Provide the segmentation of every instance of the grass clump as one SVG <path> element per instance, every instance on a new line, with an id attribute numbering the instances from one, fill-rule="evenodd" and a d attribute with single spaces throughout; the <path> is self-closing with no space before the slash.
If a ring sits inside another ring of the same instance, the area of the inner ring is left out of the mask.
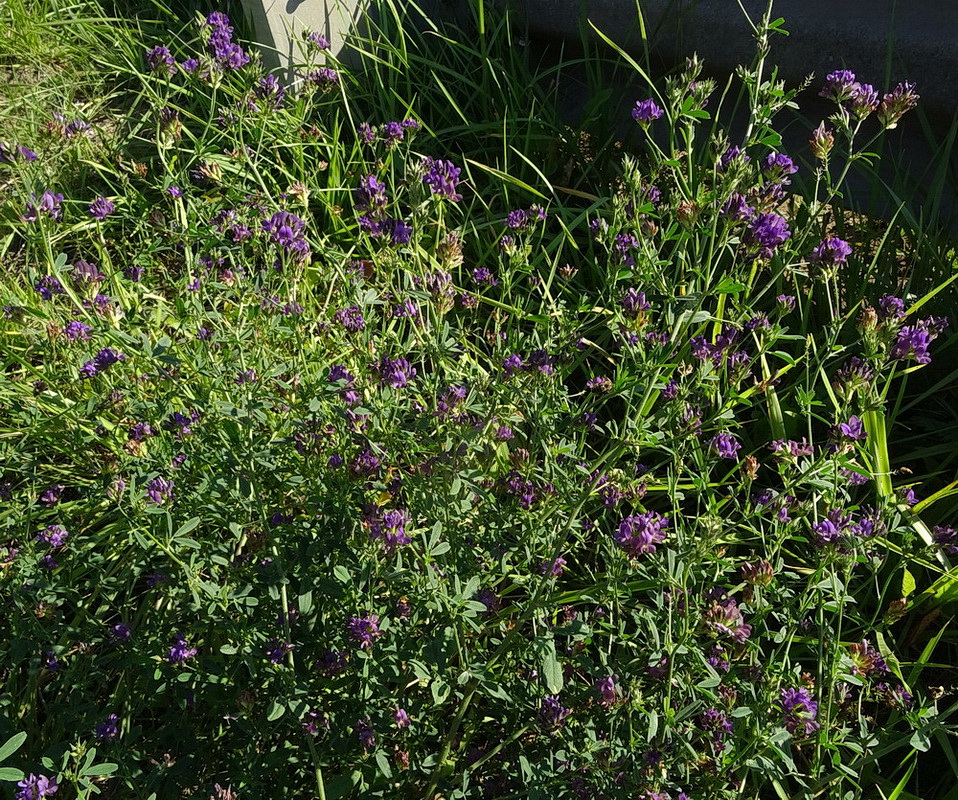
<path id="1" fill-rule="evenodd" d="M 331 57 L 321 36 L 304 36 L 297 81 L 283 86 L 237 38 L 229 18 L 216 11 L 161 39 L 127 26 L 96 67 L 120 108 L 77 123 L 61 108 L 38 106 L 33 121 L 4 117 L 0 168 L 9 198 L 2 212 L 0 440 L 0 585 L 6 600 L 0 730 L 7 779 L 27 798 L 60 791 L 142 797 L 211 796 L 394 797 L 772 797 L 945 796 L 949 781 L 915 777 L 920 751 L 951 765 L 952 698 L 933 688 L 951 595 L 955 530 L 924 513 L 938 496 L 894 475 L 888 432 L 911 400 L 907 380 L 930 363 L 948 325 L 931 307 L 952 279 L 906 278 L 888 233 L 861 235 L 832 209 L 862 138 L 894 124 L 915 102 L 911 86 L 880 94 L 840 71 L 824 83 L 837 111 L 812 132 L 812 161 L 801 164 L 781 152 L 776 120 L 798 95 L 768 76 L 767 48 L 741 73 L 751 119 L 735 142 L 721 127 L 725 99 L 695 61 L 661 83 L 648 79 L 634 109 L 635 147 L 613 164 L 601 142 L 588 165 L 572 177 L 567 163 L 582 139 L 563 124 L 547 91 L 536 114 L 517 115 L 508 97 L 533 72 L 513 52 L 507 22 L 482 30 L 477 48 L 462 34 L 396 39 L 386 5 L 381 28 L 355 44 L 360 66 L 350 71 Z M 813 176 L 804 198 L 786 189 L 797 172 Z"/>

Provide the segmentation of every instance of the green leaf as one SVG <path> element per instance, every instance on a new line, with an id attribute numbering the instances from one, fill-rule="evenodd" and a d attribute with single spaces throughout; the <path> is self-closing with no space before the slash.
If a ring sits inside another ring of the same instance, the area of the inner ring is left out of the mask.
<path id="1" fill-rule="evenodd" d="M 342 583 L 347 584 L 351 582 L 351 576 L 346 567 L 338 563 L 333 569 L 334 576 Z"/>
<path id="2" fill-rule="evenodd" d="M 267 710 L 267 721 L 272 722 L 282 717 L 286 710 L 285 706 L 277 701 L 272 700 Z"/>
<path id="3" fill-rule="evenodd" d="M 914 591 L 916 587 L 916 581 L 912 573 L 905 567 L 902 575 L 901 596 L 905 598 L 909 597 Z"/>
<path id="4" fill-rule="evenodd" d="M 23 780 L 25 776 L 24 772 L 18 769 L 11 767 L 0 767 L 0 781 L 13 782 L 17 782 Z"/>
<path id="5" fill-rule="evenodd" d="M 0 761 L 5 760 L 19 749 L 27 738 L 27 734 L 23 732 L 12 735 L 0 748 Z"/>
<path id="6" fill-rule="evenodd" d="M 564 685 L 564 680 L 562 667 L 557 658 L 554 641 L 550 639 L 545 644 L 542 665 L 542 673 L 547 687 L 552 694 L 558 694 L 562 689 Z"/>
<path id="7" fill-rule="evenodd" d="M 382 751 L 377 751 L 375 755 L 375 760 L 380 771 L 387 779 L 391 779 L 392 777 L 391 767 L 385 755 Z"/>
<path id="8" fill-rule="evenodd" d="M 87 776 L 100 776 L 112 774 L 114 772 L 118 769 L 118 765 L 114 763 L 108 762 L 101 764 L 95 765 L 85 769 L 82 773 Z"/>
<path id="9" fill-rule="evenodd" d="M 198 527 L 202 519 L 198 516 L 189 520 L 179 527 L 173 537 L 176 538 L 183 536 L 191 532 Z"/>

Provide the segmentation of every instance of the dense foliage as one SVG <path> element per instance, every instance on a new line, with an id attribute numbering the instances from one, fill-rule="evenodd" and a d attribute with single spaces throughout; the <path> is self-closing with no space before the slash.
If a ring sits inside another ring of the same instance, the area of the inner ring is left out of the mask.
<path id="1" fill-rule="evenodd" d="M 139 38 L 113 55 L 122 112 L 52 109 L 46 126 L 0 134 L 3 256 L 0 331 L 0 596 L 4 601 L 0 741 L 20 732 L 3 754 L 20 798 L 100 791 L 119 797 L 268 797 L 276 788 L 299 797 L 858 797 L 865 787 L 906 787 L 916 756 L 951 729 L 952 707 L 929 689 L 923 672 L 944 629 L 895 627 L 958 550 L 954 529 L 922 523 L 913 486 L 893 483 L 886 431 L 890 404 L 908 375 L 928 364 L 949 321 L 922 308 L 941 288 L 885 269 L 898 258 L 832 206 L 851 165 L 918 100 L 909 84 L 881 92 L 838 70 L 819 86 L 835 113 L 810 133 L 812 158 L 803 164 L 783 153 L 775 118 L 798 94 L 766 77 L 768 18 L 755 64 L 741 74 L 752 113 L 735 142 L 715 122 L 724 100 L 694 61 L 635 103 L 636 149 L 609 167 L 612 183 L 558 191 L 528 153 L 520 174 L 489 160 L 498 144 L 447 136 L 412 97 L 394 119 L 364 116 L 400 48 L 366 40 L 360 69 L 345 70 L 319 35 L 304 36 L 302 63 L 291 85 L 264 71 L 221 12 L 200 19 L 182 38 Z M 803 198 L 788 193 L 798 171 L 814 191 Z M 931 603 L 948 577 L 922 596 Z"/>

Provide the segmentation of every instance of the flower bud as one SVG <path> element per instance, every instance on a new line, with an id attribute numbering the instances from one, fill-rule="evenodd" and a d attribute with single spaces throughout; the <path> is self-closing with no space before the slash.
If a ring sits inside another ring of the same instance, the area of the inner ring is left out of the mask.
<path id="1" fill-rule="evenodd" d="M 812 153 L 814 157 L 822 161 L 826 160 L 834 144 L 834 135 L 832 131 L 825 128 L 824 122 L 821 122 L 819 126 L 812 132 L 812 137 L 809 142 Z"/>

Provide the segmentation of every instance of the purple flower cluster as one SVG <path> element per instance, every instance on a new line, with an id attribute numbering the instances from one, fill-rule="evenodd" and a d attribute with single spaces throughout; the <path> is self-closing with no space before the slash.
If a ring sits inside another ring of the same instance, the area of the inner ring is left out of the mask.
<path id="1" fill-rule="evenodd" d="M 546 729 L 551 730 L 558 728 L 569 714 L 572 712 L 560 704 L 557 696 L 550 695 L 543 698 L 538 714 L 539 723 Z"/>
<path id="2" fill-rule="evenodd" d="M 196 656 L 198 651 L 197 648 L 191 645 L 181 633 L 174 636 L 174 642 L 167 655 L 167 659 L 174 664 L 182 664 Z"/>
<path id="3" fill-rule="evenodd" d="M 238 70 L 250 62 L 249 57 L 240 45 L 232 41 L 233 29 L 227 16 L 221 12 L 213 12 L 206 18 L 206 26 L 209 34 L 207 42 L 207 51 L 223 69 Z"/>
<path id="4" fill-rule="evenodd" d="M 931 362 L 929 346 L 948 326 L 948 321 L 943 318 L 930 317 L 919 321 L 913 326 L 904 326 L 898 331 L 896 339 L 889 353 L 889 359 L 894 360 L 902 360 L 913 359 L 919 364 L 925 365 Z"/>
<path id="5" fill-rule="evenodd" d="M 157 476 L 147 484 L 146 501 L 148 505 L 162 505 L 168 501 L 174 499 L 174 483 L 165 479 L 161 476 Z"/>
<path id="6" fill-rule="evenodd" d="M 776 248 L 790 238 L 791 234 L 786 219 L 772 211 L 767 213 L 760 213 L 752 217 L 741 239 L 750 249 L 749 258 L 771 258 Z"/>
<path id="7" fill-rule="evenodd" d="M 407 131 L 417 131 L 420 126 L 417 120 L 410 118 L 406 118 L 402 122 L 392 121 L 384 124 L 377 129 L 366 123 L 360 125 L 358 131 L 360 140 L 369 145 L 375 144 L 377 140 L 382 142 L 387 149 L 393 149 L 403 142 Z"/>
<path id="8" fill-rule="evenodd" d="M 114 364 L 119 362 L 125 360 L 125 355 L 111 347 L 107 347 L 100 350 L 93 359 L 84 363 L 80 370 L 80 378 L 92 378 L 101 373 Z"/>
<path id="9" fill-rule="evenodd" d="M 640 292 L 633 288 L 629 288 L 620 302 L 620 306 L 627 317 L 634 320 L 641 318 L 643 314 L 651 309 L 651 305 L 647 302 L 646 297 L 644 292 Z"/>
<path id="10" fill-rule="evenodd" d="M 810 735 L 821 726 L 815 721 L 818 711 L 818 704 L 806 688 L 790 688 L 781 691 L 778 706 L 783 715 L 786 729 L 793 735 Z"/>
<path id="11" fill-rule="evenodd" d="M 738 340 L 741 333 L 728 325 L 723 327 L 722 331 L 715 339 L 715 343 L 709 343 L 704 336 L 693 337 L 690 341 L 692 355 L 702 361 L 711 360 L 716 367 L 720 366 L 726 354 Z"/>
<path id="12" fill-rule="evenodd" d="M 608 709 L 622 701 L 622 696 L 621 689 L 617 682 L 619 676 L 613 675 L 598 680 L 595 685 L 595 689 L 600 698 L 599 703 L 603 708 Z"/>
<path id="13" fill-rule="evenodd" d="M 351 306 L 337 311 L 336 311 L 333 318 L 336 323 L 342 325 L 346 330 L 354 333 L 363 330 L 366 324 L 361 310 L 358 306 Z"/>
<path id="14" fill-rule="evenodd" d="M 305 238 L 305 222 L 297 216 L 289 212 L 279 211 L 261 223 L 262 230 L 269 234 L 271 242 L 279 246 L 287 256 L 297 263 L 302 263 L 308 260 L 310 253 L 310 247 Z"/>
<path id="15" fill-rule="evenodd" d="M 374 367 L 375 372 L 379 375 L 380 385 L 389 386 L 395 389 L 405 388 L 410 380 L 414 379 L 417 374 L 416 368 L 411 365 L 408 360 L 402 357 L 394 359 L 384 355 Z"/>
<path id="16" fill-rule="evenodd" d="M 894 128 L 901 117 L 916 106 L 919 99 L 913 83 L 905 82 L 900 83 L 879 102 L 877 90 L 871 85 L 858 82 L 854 73 L 848 70 L 837 70 L 828 75 L 819 95 L 840 104 L 847 102 L 850 113 L 859 119 L 863 119 L 877 109 L 879 122 L 887 129 Z"/>
<path id="17" fill-rule="evenodd" d="M 828 237 L 816 246 L 808 258 L 809 262 L 827 267 L 833 267 L 845 264 L 853 248 L 843 239 Z"/>
<path id="18" fill-rule="evenodd" d="M 424 162 L 425 174 L 423 180 L 430 188 L 432 194 L 442 196 L 454 203 L 462 199 L 462 195 L 456 192 L 461 169 L 454 166 L 451 161 L 445 161 L 427 157 Z"/>
<path id="19" fill-rule="evenodd" d="M 409 513 L 403 509 L 391 509 L 381 513 L 379 509 L 375 509 L 368 513 L 366 519 L 371 539 L 383 541 L 383 548 L 390 553 L 394 552 L 397 548 L 410 544 L 411 540 L 406 531 L 406 526 L 410 524 L 411 520 Z"/>
<path id="20" fill-rule="evenodd" d="M 168 48 L 162 45 L 158 45 L 147 51 L 146 56 L 147 65 L 151 71 L 156 73 L 161 72 L 171 75 L 175 74 L 176 70 L 176 61 Z"/>
<path id="21" fill-rule="evenodd" d="M 885 94 L 878 108 L 878 118 L 881 124 L 887 129 L 892 129 L 896 127 L 899 120 L 904 114 L 915 108 L 920 97 L 914 90 L 915 84 L 908 82 L 898 83 L 891 93 Z"/>
<path id="22" fill-rule="evenodd" d="M 385 208 L 388 203 L 385 186 L 372 175 L 367 175 L 353 191 L 355 209 L 360 213 L 358 220 L 361 228 L 374 237 L 388 236 L 394 245 L 409 243 L 413 228 L 402 220 L 388 217 L 385 213 Z"/>
<path id="23" fill-rule="evenodd" d="M 518 354 L 513 354 L 505 358 L 502 363 L 504 376 L 508 378 L 520 372 L 537 371 L 542 374 L 549 376 L 554 374 L 553 357 L 544 349 L 531 351 L 527 360 Z"/>
<path id="24" fill-rule="evenodd" d="M 351 617 L 347 624 L 347 629 L 354 639 L 358 641 L 361 649 L 366 649 L 371 648 L 376 638 L 380 637 L 383 634 L 379 627 L 379 617 L 375 614 L 371 614 L 365 617 Z"/>
<path id="25" fill-rule="evenodd" d="M 66 291 L 61 282 L 57 277 L 50 275 L 45 275 L 34 284 L 34 288 L 44 301 L 51 301 L 56 294 L 64 294 Z"/>
<path id="26" fill-rule="evenodd" d="M 59 787 L 56 777 L 49 778 L 31 773 L 25 778 L 16 783 L 18 788 L 15 796 L 16 800 L 40 800 L 56 793 Z"/>
<path id="27" fill-rule="evenodd" d="M 60 525 L 50 525 L 37 534 L 36 540 L 47 545 L 52 548 L 60 547 L 64 545 L 69 535 L 68 531 Z"/>
<path id="28" fill-rule="evenodd" d="M 705 620 L 707 627 L 717 635 L 727 637 L 740 644 L 750 637 L 752 629 L 750 625 L 744 623 L 744 618 L 735 599 L 726 595 L 724 591 L 716 590 L 713 594 L 711 606 L 705 613 Z"/>
<path id="29" fill-rule="evenodd" d="M 934 542 L 941 547 L 950 555 L 958 555 L 958 532 L 950 525 L 936 526 L 933 529 Z"/>
<path id="30" fill-rule="evenodd" d="M 656 545 L 664 542 L 669 524 L 669 519 L 653 511 L 643 513 L 626 517 L 620 523 L 614 537 L 617 543 L 630 558 L 635 558 L 656 552 Z"/>
<path id="31" fill-rule="evenodd" d="M 779 185 L 787 185 L 790 183 L 789 176 L 797 172 L 798 168 L 789 156 L 781 153 L 776 153 L 772 152 L 762 162 L 762 170 L 768 180 Z"/>
<path id="32" fill-rule="evenodd" d="M 662 117 L 664 113 L 663 109 L 657 105 L 653 99 L 648 99 L 640 101 L 636 101 L 631 113 L 632 118 L 637 122 L 645 127 L 653 121 Z"/>
<path id="33" fill-rule="evenodd" d="M 330 91 L 340 84 L 340 77 L 337 71 L 329 67 L 324 66 L 312 71 L 307 75 L 305 80 L 308 85 L 315 87 L 325 93 Z"/>
<path id="34" fill-rule="evenodd" d="M 117 714 L 109 714 L 104 721 L 97 726 L 95 735 L 97 739 L 108 741 L 113 741 L 119 737 L 119 718 Z"/>
<path id="35" fill-rule="evenodd" d="M 45 216 L 55 221 L 60 221 L 62 217 L 62 204 L 64 197 L 61 193 L 55 193 L 47 189 L 38 199 L 35 194 L 31 195 L 33 201 L 27 202 L 25 210 L 20 219 L 25 222 L 36 222 L 41 216 Z"/>
<path id="36" fill-rule="evenodd" d="M 37 154 L 26 146 L 0 141 L 0 164 L 4 163 L 13 164 L 20 161 L 27 162 L 32 162 L 37 160 Z"/>
<path id="37" fill-rule="evenodd" d="M 286 93 L 285 88 L 273 73 L 262 78 L 260 78 L 254 91 L 256 97 L 265 104 L 268 109 L 277 110 L 283 107 L 285 103 Z"/>
<path id="38" fill-rule="evenodd" d="M 730 433 L 719 433 L 710 441 L 710 445 L 720 457 L 724 459 L 737 460 L 737 453 L 741 449 L 741 445 Z"/>
<path id="39" fill-rule="evenodd" d="M 862 420 L 856 415 L 851 415 L 847 422 L 839 423 L 835 428 L 835 433 L 836 437 L 848 442 L 864 441 L 867 437 Z"/>

